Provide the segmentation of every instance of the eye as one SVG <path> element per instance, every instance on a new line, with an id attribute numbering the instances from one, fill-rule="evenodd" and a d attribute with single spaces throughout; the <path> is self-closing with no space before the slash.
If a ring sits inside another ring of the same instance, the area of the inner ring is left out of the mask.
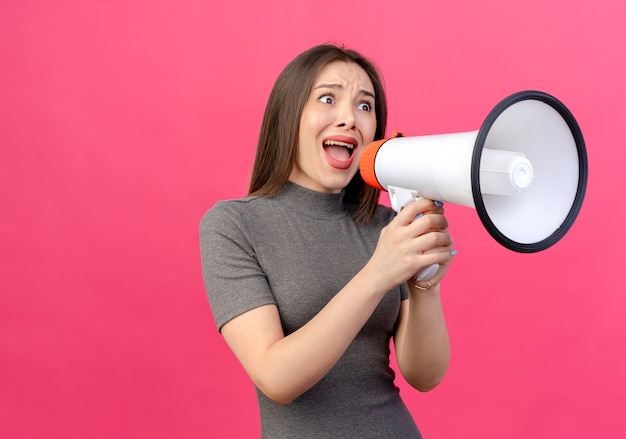
<path id="1" fill-rule="evenodd" d="M 362 102 L 358 107 L 359 109 L 364 111 L 371 112 L 372 110 L 372 105 L 368 102 Z"/>
<path id="2" fill-rule="evenodd" d="M 323 103 L 330 104 L 334 103 L 334 97 L 331 95 L 326 94 L 318 98 L 319 101 Z"/>

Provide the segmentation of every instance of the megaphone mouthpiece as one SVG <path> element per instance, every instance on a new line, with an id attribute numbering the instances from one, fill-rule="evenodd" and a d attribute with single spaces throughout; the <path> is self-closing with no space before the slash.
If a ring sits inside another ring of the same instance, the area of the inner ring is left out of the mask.
<path id="1" fill-rule="evenodd" d="M 367 184 L 382 191 L 387 191 L 388 189 L 382 186 L 379 182 L 376 176 L 375 165 L 374 167 L 377 153 L 384 143 L 390 139 L 387 138 L 385 139 L 378 140 L 369 144 L 361 154 L 360 163 L 360 172 L 362 177 Z"/>

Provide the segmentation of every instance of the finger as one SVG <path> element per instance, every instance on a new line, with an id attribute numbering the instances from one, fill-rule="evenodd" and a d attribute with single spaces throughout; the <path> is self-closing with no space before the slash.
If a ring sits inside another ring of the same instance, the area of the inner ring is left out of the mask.
<path id="1" fill-rule="evenodd" d="M 426 214 L 436 213 L 443 214 L 443 203 L 426 199 L 419 199 L 408 204 L 402 209 L 398 215 L 403 223 L 407 224 L 413 221 L 413 220 Z"/>
<path id="2" fill-rule="evenodd" d="M 398 214 L 396 219 L 403 225 L 407 225 L 414 221 L 417 218 L 422 216 L 428 207 L 428 200 L 424 199 L 412 202 L 403 207 Z"/>
<path id="3" fill-rule="evenodd" d="M 443 215 L 433 214 L 429 214 L 431 215 L 426 215 L 419 218 L 409 225 L 409 232 L 413 237 L 417 237 L 428 233 L 435 232 L 445 232 L 448 227 L 448 223 L 446 219 Z"/>
<path id="4" fill-rule="evenodd" d="M 443 202 L 430 200 L 426 200 L 429 202 L 424 204 L 424 207 L 421 208 L 421 213 L 424 214 L 443 214 L 444 212 L 444 206 Z"/>
<path id="5" fill-rule="evenodd" d="M 439 201 L 434 200 L 433 202 L 431 199 L 431 205 L 426 209 L 424 213 L 427 214 L 433 214 L 431 213 L 439 214 L 443 214 L 444 210 L 444 203 Z"/>
<path id="6" fill-rule="evenodd" d="M 439 253 L 446 259 L 439 263 L 439 269 L 437 273 L 436 273 L 434 277 L 437 282 L 441 280 L 446 273 L 452 262 L 455 258 L 457 251 L 453 249 L 454 250 L 447 250 Z"/>
<path id="7" fill-rule="evenodd" d="M 448 255 L 454 250 L 450 238 L 446 233 L 440 232 L 432 232 L 414 239 L 410 251 L 417 255 L 430 255 L 437 254 Z"/>
<path id="8" fill-rule="evenodd" d="M 439 268 L 449 266 L 451 262 L 454 258 L 456 254 L 454 250 L 444 250 L 446 251 L 428 253 L 420 256 L 419 259 L 422 263 L 418 267 L 416 273 L 420 272 L 424 267 L 428 267 L 436 264 Z"/>
<path id="9" fill-rule="evenodd" d="M 442 231 L 434 231 L 423 235 L 418 238 L 420 241 L 418 245 L 421 247 L 421 252 L 424 253 L 442 251 L 448 251 L 452 250 L 453 246 L 453 241 L 448 231 L 444 230 Z"/>

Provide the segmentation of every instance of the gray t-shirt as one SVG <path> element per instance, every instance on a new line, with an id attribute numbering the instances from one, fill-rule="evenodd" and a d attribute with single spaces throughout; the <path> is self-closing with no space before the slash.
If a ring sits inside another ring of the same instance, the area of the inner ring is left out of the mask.
<path id="1" fill-rule="evenodd" d="M 375 218 L 365 225 L 355 224 L 345 206 L 342 194 L 323 194 L 289 183 L 274 197 L 255 197 L 219 202 L 204 215 L 200 228 L 200 241 L 204 281 L 211 307 L 218 329 L 231 319 L 254 308 L 269 304 L 278 306 L 285 335 L 296 331 L 320 311 L 368 261 L 376 246 L 381 229 L 393 218 L 395 212 L 384 206 L 379 206 Z M 407 297 L 407 289 L 403 286 L 389 291 L 343 356 L 323 379 L 293 402 L 285 406 L 273 402 L 257 389 L 261 421 L 262 438 L 420 438 L 420 434 L 394 383 L 395 373 L 389 366 L 389 343 L 398 317 L 400 302 Z"/>

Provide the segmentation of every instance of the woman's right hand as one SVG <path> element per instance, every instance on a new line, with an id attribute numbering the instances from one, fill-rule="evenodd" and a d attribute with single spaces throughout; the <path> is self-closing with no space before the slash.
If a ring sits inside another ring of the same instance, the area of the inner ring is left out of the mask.
<path id="1" fill-rule="evenodd" d="M 368 274 L 381 291 L 388 291 L 413 277 L 421 269 L 436 263 L 446 267 L 452 257 L 452 242 L 448 230 L 448 225 L 442 206 L 437 206 L 432 200 L 422 199 L 409 204 L 382 230 L 374 253 L 365 267 Z M 437 277 L 443 276 L 438 273 Z"/>

